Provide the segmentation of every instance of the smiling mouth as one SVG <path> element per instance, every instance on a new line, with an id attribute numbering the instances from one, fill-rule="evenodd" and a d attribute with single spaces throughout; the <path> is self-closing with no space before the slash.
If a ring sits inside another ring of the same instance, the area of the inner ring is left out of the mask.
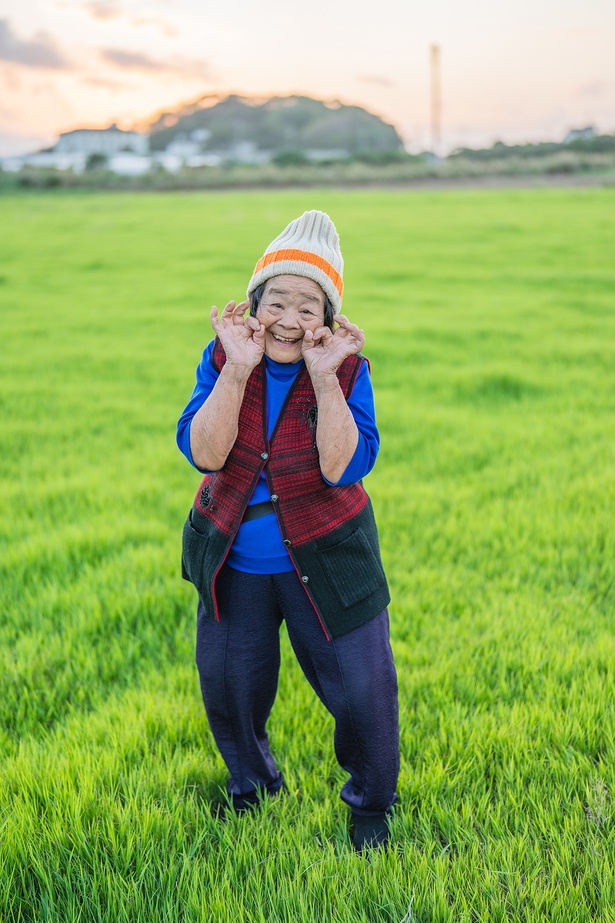
<path id="1" fill-rule="evenodd" d="M 299 342 L 301 338 L 286 338 L 273 333 L 271 334 L 275 341 L 284 344 L 289 345 L 293 345 Z"/>

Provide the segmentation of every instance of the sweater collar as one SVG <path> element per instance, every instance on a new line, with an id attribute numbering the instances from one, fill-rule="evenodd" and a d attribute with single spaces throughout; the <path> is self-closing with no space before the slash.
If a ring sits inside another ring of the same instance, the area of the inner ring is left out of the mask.
<path id="1" fill-rule="evenodd" d="M 288 381 L 293 379 L 304 365 L 303 358 L 294 363 L 282 363 L 265 356 L 265 361 L 267 373 L 277 381 Z"/>

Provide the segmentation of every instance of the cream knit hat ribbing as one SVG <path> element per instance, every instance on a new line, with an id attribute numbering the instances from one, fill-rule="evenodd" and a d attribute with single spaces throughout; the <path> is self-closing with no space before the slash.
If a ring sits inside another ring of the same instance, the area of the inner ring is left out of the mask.
<path id="1" fill-rule="evenodd" d="M 311 279 L 320 285 L 332 303 L 335 313 L 340 313 L 343 290 L 343 259 L 341 254 L 338 234 L 333 223 L 327 214 L 312 209 L 291 222 L 286 228 L 267 248 L 264 255 L 257 263 L 247 290 L 248 297 L 261 283 L 275 276 L 288 274 L 303 276 Z"/>

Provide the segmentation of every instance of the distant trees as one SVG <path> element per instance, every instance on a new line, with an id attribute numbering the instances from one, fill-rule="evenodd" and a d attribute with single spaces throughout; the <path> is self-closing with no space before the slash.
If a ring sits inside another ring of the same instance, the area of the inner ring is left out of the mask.
<path id="1" fill-rule="evenodd" d="M 259 150 L 269 152 L 274 156 L 287 152 L 305 151 L 310 149 L 343 151 L 350 155 L 363 152 L 403 151 L 403 143 L 395 128 L 361 107 L 321 101 L 306 97 L 276 97 L 260 102 L 237 96 L 230 96 L 215 104 L 199 108 L 193 104 L 175 114 L 166 113 L 151 126 L 150 145 L 152 150 L 164 150 L 176 134 L 181 132 L 188 136 L 200 129 L 206 129 L 208 133 L 202 144 L 203 151 L 224 150 L 241 143 L 252 142 Z"/>
<path id="2" fill-rule="evenodd" d="M 577 138 L 568 142 L 545 142 L 516 145 L 507 145 L 500 141 L 496 141 L 491 147 L 482 149 L 460 148 L 450 154 L 448 159 L 457 159 L 487 161 L 498 160 L 511 157 L 520 158 L 529 158 L 544 157 L 565 151 L 571 151 L 581 153 L 615 153 L 615 136 L 604 135 L 591 138 Z"/>

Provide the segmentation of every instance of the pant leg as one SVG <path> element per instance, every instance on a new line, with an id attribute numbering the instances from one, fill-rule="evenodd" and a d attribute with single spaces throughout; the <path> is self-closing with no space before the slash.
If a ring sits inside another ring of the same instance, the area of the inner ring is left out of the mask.
<path id="1" fill-rule="evenodd" d="M 327 641 L 313 608 L 295 573 L 273 576 L 280 605 L 286 621 L 290 640 L 305 676 L 335 720 L 334 746 L 338 762 L 351 776 L 341 790 L 341 798 L 358 814 L 376 814 L 387 810 L 396 800 L 395 790 L 399 771 L 399 738 L 397 678 L 390 645 L 388 614 L 386 609 L 369 622 L 340 637 Z"/>
<path id="2" fill-rule="evenodd" d="M 197 634 L 196 659 L 207 718 L 216 743 L 230 774 L 228 792 L 235 797 L 253 794 L 256 788 L 266 787 L 272 794 L 282 786 L 282 778 L 270 753 L 266 725 L 276 695 L 280 662 L 279 637 L 281 617 L 270 576 L 246 574 L 224 566 L 218 578 L 217 589 L 220 623 L 205 614 L 200 603 L 197 612 Z"/>

